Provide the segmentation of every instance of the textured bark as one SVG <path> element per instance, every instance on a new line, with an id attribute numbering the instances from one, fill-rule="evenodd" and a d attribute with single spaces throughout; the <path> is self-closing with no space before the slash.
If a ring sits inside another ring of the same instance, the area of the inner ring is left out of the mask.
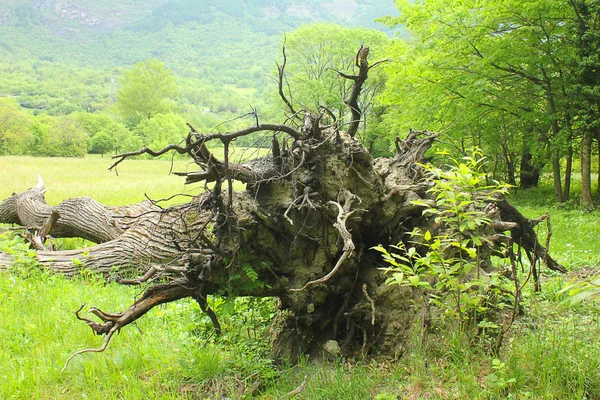
<path id="1" fill-rule="evenodd" d="M 554 189 L 555 198 L 556 202 L 561 203 L 565 201 L 565 199 L 563 199 L 561 175 L 560 159 L 558 151 L 553 151 L 552 158 L 553 185 Z"/>
<path id="2" fill-rule="evenodd" d="M 68 276 L 75 276 L 85 270 L 101 274 L 106 277 L 119 277 L 142 273 L 155 264 L 179 266 L 185 261 L 181 258 L 187 249 L 186 245 L 197 232 L 200 226 L 206 223 L 201 213 L 187 211 L 197 207 L 192 203 L 163 210 L 153 206 L 149 202 L 126 207 L 105 207 L 84 198 L 67 200 L 56 207 L 64 211 L 70 209 L 62 205 L 82 204 L 87 206 L 74 209 L 67 221 L 62 220 L 61 229 L 56 231 L 54 227 L 50 232 L 61 237 L 72 237 L 79 231 L 85 239 L 108 237 L 107 232 L 114 232 L 115 238 L 95 246 L 78 250 L 62 251 L 38 251 L 36 257 L 42 268 Z M 12 262 L 12 256 L 0 253 L 0 267 L 8 267 Z M 102 213 L 101 218 L 95 218 L 86 214 L 91 210 L 90 204 Z M 88 221 L 96 222 L 84 229 L 79 228 Z M 172 275 L 178 268 L 167 268 L 166 273 Z M 49 207 L 37 209 L 44 213 Z M 28 195 L 18 197 L 29 199 L 33 197 Z M 113 211 L 112 217 L 108 217 L 108 210 Z M 82 219 L 70 224 L 78 216 Z M 23 193 L 31 194 L 33 189 Z M 64 218 L 62 213 L 57 221 Z M 37 192 L 34 187 L 33 193 Z"/>
<path id="3" fill-rule="evenodd" d="M 124 207 L 113 207 L 105 206 L 88 197 L 68 199 L 54 207 L 47 204 L 44 197 L 46 189 L 40 178 L 39 184 L 20 194 L 15 193 L 0 204 L 0 223 L 16 224 L 33 228 L 41 228 L 53 212 L 58 212 L 60 217 L 49 233 L 52 237 L 80 237 L 98 243 L 106 242 L 117 238 L 137 222 L 137 216 L 146 213 L 159 212 L 160 208 L 153 205 L 148 201 Z"/>
<path id="4" fill-rule="evenodd" d="M 592 196 L 591 183 L 591 165 L 593 136 L 591 132 L 586 132 L 581 139 L 581 180 L 582 184 L 581 199 L 582 206 L 588 209 L 592 209 L 594 208 Z"/>

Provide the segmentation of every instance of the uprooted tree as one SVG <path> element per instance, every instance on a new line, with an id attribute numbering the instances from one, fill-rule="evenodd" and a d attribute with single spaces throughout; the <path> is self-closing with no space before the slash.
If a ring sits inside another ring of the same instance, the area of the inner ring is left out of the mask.
<path id="1" fill-rule="evenodd" d="M 358 99 L 369 71 L 378 63 L 368 65 L 368 48 L 361 48 L 356 57 L 357 75 L 339 74 L 354 83 L 346 102 L 352 115 L 346 132 L 341 122 L 324 107 L 316 112 L 296 111 L 284 93 L 284 65 L 279 70 L 279 92 L 291 115 L 287 124 L 262 124 L 257 117 L 250 127 L 234 132 L 205 135 L 191 127 L 185 144 L 171 145 L 157 152 L 147 148 L 119 156 L 111 169 L 128 157 L 146 153 L 156 157 L 171 151 L 190 156 L 201 169 L 183 174 L 187 183 L 206 181 L 206 191 L 185 204 L 163 208 L 150 201 L 123 207 L 106 207 L 89 198 L 68 199 L 53 208 L 44 201 L 44 183 L 6 199 L 0 206 L 0 222 L 27 226 L 39 267 L 72 277 L 85 268 L 126 284 L 150 284 L 142 297 L 124 311 L 113 313 L 89 309 L 101 322 L 79 317 L 99 335 L 106 335 L 103 347 L 76 352 L 103 351 L 114 333 L 140 318 L 157 305 L 188 297 L 194 298 L 219 330 L 218 318 L 208 305 L 206 297 L 231 287 L 230 276 L 241 275 L 230 295 L 279 297 L 283 319 L 274 343 L 275 355 L 294 360 L 299 354 L 319 351 L 327 340 L 337 340 L 344 354 L 374 353 L 392 355 L 403 352 L 411 326 L 418 315 L 411 288 L 386 285 L 380 254 L 369 249 L 380 244 L 387 246 L 408 240 L 407 233 L 416 228 L 427 229 L 435 225 L 434 219 L 423 216 L 423 201 L 435 206 L 419 163 L 438 135 L 432 133 L 411 131 L 405 140 L 396 140 L 396 156 L 374 159 L 355 137 L 362 116 Z M 480 206 L 490 220 L 489 237 L 510 230 L 511 240 L 535 260 L 543 260 L 550 269 L 563 271 L 538 241 L 532 221 L 524 217 L 500 195 L 482 199 Z M 272 132 L 272 146 L 270 155 L 238 164 L 230 162 L 229 147 L 237 138 L 257 132 Z M 48 235 L 55 237 L 83 237 L 99 244 L 84 250 L 54 251 L 43 242 Z M 482 264 L 492 256 L 496 238 L 479 247 Z M 225 157 L 219 161 L 206 146 L 214 141 L 222 143 Z M 244 192 L 233 192 L 233 180 L 247 184 Z M 0 253 L 0 265 L 10 266 L 11 256 Z"/>

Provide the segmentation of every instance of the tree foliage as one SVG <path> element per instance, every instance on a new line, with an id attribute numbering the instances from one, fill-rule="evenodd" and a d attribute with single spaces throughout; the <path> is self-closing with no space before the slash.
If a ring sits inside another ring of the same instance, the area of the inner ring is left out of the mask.
<path id="1" fill-rule="evenodd" d="M 357 72 L 355 51 L 363 45 L 368 47 L 371 60 L 382 60 L 390 40 L 383 32 L 372 29 L 344 27 L 340 25 L 327 23 L 318 23 L 300 27 L 284 37 L 283 45 L 286 51 L 288 64 L 286 65 L 287 79 L 284 92 L 288 92 L 291 103 L 297 108 L 316 111 L 322 106 L 326 107 L 336 116 L 339 121 L 348 122 L 349 106 L 343 101 L 349 97 L 352 90 L 352 81 L 344 78 L 339 74 L 355 75 Z M 369 72 L 369 78 L 359 98 L 359 105 L 365 116 L 362 126 L 361 136 L 370 149 L 374 150 L 376 138 L 377 116 L 374 112 L 375 98 L 385 85 L 385 79 L 378 69 L 374 69 Z"/>
<path id="2" fill-rule="evenodd" d="M 16 102 L 11 99 L 0 99 L 0 154 L 24 154 L 31 143 L 33 137 L 29 130 L 31 123 L 29 116 L 20 110 Z"/>
<path id="3" fill-rule="evenodd" d="M 176 95 L 177 90 L 171 70 L 166 69 L 163 63 L 155 59 L 151 59 L 143 62 L 136 63 L 131 70 L 125 71 L 119 85 L 121 85 L 117 94 L 117 101 L 116 106 L 119 113 L 126 123 L 133 126 L 138 124 L 145 119 L 149 119 L 158 114 L 170 111 L 172 107 L 170 99 Z"/>
<path id="4" fill-rule="evenodd" d="M 514 183 L 518 162 L 533 163 L 538 172 L 549 160 L 553 171 L 556 201 L 569 199 L 573 141 L 586 135 L 575 123 L 582 105 L 584 91 L 577 89 L 586 78 L 589 86 L 597 83 L 596 77 L 588 73 L 584 80 L 584 65 L 595 62 L 588 56 L 593 53 L 593 29 L 582 29 L 580 25 L 593 27 L 596 14 L 582 11 L 595 7 L 591 1 L 568 1 L 532 0 L 524 2 L 509 0 L 485 0 L 473 2 L 458 2 L 446 0 L 429 1 L 397 1 L 402 17 L 385 19 L 392 26 L 402 24 L 410 34 L 406 41 L 396 41 L 389 55 L 396 61 L 388 67 L 390 82 L 381 102 L 389 107 L 385 120 L 398 131 L 425 125 L 429 128 L 448 133 L 462 150 L 471 145 L 483 146 L 488 154 L 497 154 L 506 179 Z M 560 162 L 564 158 L 567 162 L 563 170 Z M 584 42 L 589 47 L 583 50 Z M 527 167 L 520 172 L 529 172 Z"/>

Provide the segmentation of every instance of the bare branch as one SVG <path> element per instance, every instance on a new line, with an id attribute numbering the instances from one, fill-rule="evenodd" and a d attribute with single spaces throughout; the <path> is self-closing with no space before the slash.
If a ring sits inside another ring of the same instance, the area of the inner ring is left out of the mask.
<path id="1" fill-rule="evenodd" d="M 297 111 L 295 111 L 292 105 L 289 101 L 285 95 L 283 88 L 283 82 L 285 78 L 285 67 L 287 62 L 287 58 L 285 48 L 285 42 L 282 48 L 283 60 L 283 65 L 276 64 L 278 69 L 278 88 L 280 97 L 289 109 L 293 117 L 300 118 Z"/>
<path id="2" fill-rule="evenodd" d="M 299 386 L 285 395 L 284 398 L 291 398 L 296 396 L 300 394 L 305 390 L 308 380 L 308 379 L 307 375 L 305 375 L 303 380 Z"/>
<path id="3" fill-rule="evenodd" d="M 188 154 L 195 149 L 201 148 L 204 143 L 208 141 L 218 139 L 224 142 L 230 141 L 239 137 L 245 136 L 253 133 L 262 131 L 283 132 L 288 134 L 297 140 L 302 139 L 302 134 L 295 129 L 289 126 L 281 124 L 259 124 L 233 132 L 223 134 L 219 133 L 203 136 L 201 134 L 199 139 L 183 147 L 179 145 L 171 144 L 158 151 L 155 151 L 144 146 L 139 151 L 125 153 L 113 156 L 113 159 L 119 159 L 109 167 L 109 171 L 113 169 L 120 163 L 129 157 L 145 154 L 149 154 L 154 157 L 160 156 L 170 151 L 175 151 L 180 154 Z"/>
<path id="4" fill-rule="evenodd" d="M 371 307 L 371 324 L 374 325 L 375 325 L 375 304 L 372 298 L 369 296 L 366 283 L 364 283 L 362 288 L 363 292 L 363 293 L 369 302 L 369 303 Z"/>
<path id="5" fill-rule="evenodd" d="M 106 313 L 96 308 L 92 308 L 88 311 L 96 316 L 104 323 L 99 323 L 86 318 L 80 317 L 79 313 L 85 305 L 75 312 L 76 316 L 79 320 L 83 321 L 98 335 L 107 335 L 102 346 L 97 348 L 79 350 L 68 358 L 61 372 L 65 370 L 72 359 L 78 355 L 91 352 L 101 352 L 106 349 L 115 331 L 116 331 L 140 318 L 153 308 L 158 305 L 169 302 L 192 296 L 197 292 L 198 288 L 194 286 L 186 286 L 190 284 L 187 280 L 183 280 L 165 284 L 155 285 L 146 290 L 143 296 L 125 311 L 118 313 Z"/>
<path id="6" fill-rule="evenodd" d="M 339 74 L 344 78 L 354 81 L 350 97 L 344 101 L 351 111 L 351 122 L 347 133 L 353 138 L 358 130 L 358 128 L 360 123 L 362 112 L 358 104 L 358 100 L 364 83 L 368 77 L 369 66 L 368 61 L 369 48 L 362 46 L 357 53 L 355 63 L 359 70 L 359 74 L 354 76 L 343 74 Z"/>

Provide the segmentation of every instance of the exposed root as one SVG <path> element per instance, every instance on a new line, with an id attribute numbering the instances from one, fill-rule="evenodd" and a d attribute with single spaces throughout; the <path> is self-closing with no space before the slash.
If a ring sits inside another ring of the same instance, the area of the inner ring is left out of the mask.
<path id="1" fill-rule="evenodd" d="M 107 347 L 115 331 L 116 331 L 120 328 L 111 322 L 106 324 L 100 324 L 96 322 L 86 318 L 81 317 L 79 313 L 85 305 L 84 303 L 75 313 L 77 319 L 83 321 L 90 326 L 95 333 L 99 335 L 107 334 L 102 346 L 98 348 L 89 348 L 80 350 L 71 355 L 66 361 L 65 364 L 61 370 L 61 374 L 64 372 L 73 358 L 78 355 L 91 352 L 103 352 Z"/>
<path id="2" fill-rule="evenodd" d="M 346 224 L 347 220 L 355 211 L 349 211 L 352 201 L 355 196 L 348 192 L 349 196 L 347 196 L 345 206 L 343 207 L 337 202 L 333 201 L 329 201 L 328 204 L 334 204 L 338 209 L 337 221 L 333 224 L 339 232 L 344 242 L 343 253 L 332 270 L 326 275 L 321 278 L 307 282 L 301 289 L 290 289 L 291 292 L 299 292 L 304 290 L 309 287 L 317 284 L 326 282 L 337 273 L 344 261 L 351 255 L 355 248 L 351 233 L 347 229 Z"/>
<path id="3" fill-rule="evenodd" d="M 102 323 L 97 322 L 80 316 L 79 313 L 85 304 L 80 309 L 75 312 L 77 319 L 83 321 L 98 335 L 106 335 L 103 345 L 98 348 L 90 348 L 77 351 L 68 358 L 61 372 L 65 371 L 70 362 L 75 356 L 92 352 L 103 352 L 107 347 L 114 333 L 129 324 L 140 318 L 157 305 L 181 299 L 187 297 L 193 296 L 199 288 L 186 286 L 186 281 L 180 281 L 172 283 L 152 286 L 145 292 L 143 296 L 125 311 L 118 313 L 106 313 L 96 308 L 92 308 L 88 311 L 100 319 Z"/>
<path id="4" fill-rule="evenodd" d="M 304 189 L 304 194 L 296 198 L 288 207 L 283 215 L 286 220 L 293 226 L 293 221 L 288 217 L 288 213 L 290 212 L 292 208 L 299 209 L 306 207 L 310 208 L 311 210 L 315 210 L 316 208 L 315 204 L 310 200 L 310 195 L 318 195 L 310 192 L 310 187 L 306 186 Z"/>
<path id="5" fill-rule="evenodd" d="M 301 384 L 296 388 L 285 395 L 284 398 L 291 398 L 296 396 L 300 394 L 305 390 L 308 380 L 308 377 L 306 374 Z"/>
<path id="6" fill-rule="evenodd" d="M 208 315 L 213 325 L 215 332 L 218 336 L 221 334 L 222 330 L 221 326 L 216 315 L 216 314 L 208 304 L 205 296 L 199 293 L 193 297 L 199 305 L 202 311 Z"/>
<path id="7" fill-rule="evenodd" d="M 365 283 L 362 288 L 363 292 L 363 293 L 369 302 L 371 309 L 371 324 L 374 325 L 375 325 L 375 304 L 372 298 L 369 296 L 367 288 L 367 284 Z"/>
<path id="8" fill-rule="evenodd" d="M 134 279 L 119 279 L 118 278 L 117 283 L 125 285 L 141 285 L 141 284 L 146 282 L 152 278 L 158 273 L 159 269 L 153 266 L 151 266 L 148 270 L 142 277 Z"/>

